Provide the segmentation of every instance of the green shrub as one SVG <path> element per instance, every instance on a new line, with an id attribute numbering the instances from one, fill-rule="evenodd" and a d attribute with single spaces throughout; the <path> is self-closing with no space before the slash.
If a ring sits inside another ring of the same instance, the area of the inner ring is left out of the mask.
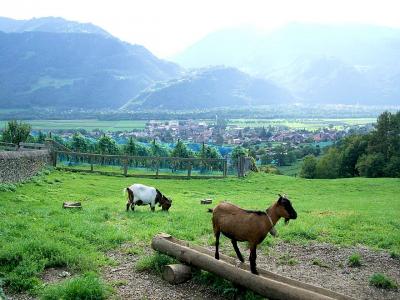
<path id="1" fill-rule="evenodd" d="M 0 185 L 0 192 L 15 192 L 16 190 L 16 185 L 12 184 L 2 183 Z"/>
<path id="2" fill-rule="evenodd" d="M 315 259 L 312 261 L 312 265 L 314 265 L 324 268 L 329 268 L 329 265 L 325 263 L 319 259 Z"/>
<path id="3" fill-rule="evenodd" d="M 394 259 L 400 259 L 400 253 L 394 250 L 393 250 L 391 251 L 390 252 L 390 257 Z"/>
<path id="4" fill-rule="evenodd" d="M 348 260 L 348 265 L 351 267 L 360 267 L 362 264 L 361 255 L 357 253 L 355 253 L 351 255 Z"/>
<path id="5" fill-rule="evenodd" d="M 177 261 L 166 255 L 161 254 L 157 252 L 155 254 L 141 258 L 137 263 L 135 267 L 137 271 L 151 270 L 155 271 L 160 274 L 162 273 L 163 266 L 174 263 Z"/>
<path id="6" fill-rule="evenodd" d="M 59 284 L 53 285 L 46 288 L 44 290 L 41 294 L 41 300 L 58 300 L 60 299 L 65 300 L 99 300 L 106 299 L 111 292 L 111 288 L 103 283 L 97 275 L 93 273 L 87 273 L 82 276 L 70 279 Z"/>
<path id="7" fill-rule="evenodd" d="M 298 264 L 298 261 L 288 253 L 282 254 L 279 258 L 278 264 L 281 265 L 287 265 L 292 266 Z"/>
<path id="8" fill-rule="evenodd" d="M 388 289 L 397 289 L 397 285 L 395 281 L 389 277 L 381 273 L 375 273 L 370 277 L 369 282 L 372 285 L 379 288 Z"/>

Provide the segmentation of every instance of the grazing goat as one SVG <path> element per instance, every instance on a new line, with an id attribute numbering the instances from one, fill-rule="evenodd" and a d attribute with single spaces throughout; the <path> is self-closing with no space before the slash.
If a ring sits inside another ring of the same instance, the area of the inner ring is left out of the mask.
<path id="1" fill-rule="evenodd" d="M 147 186 L 140 184 L 134 184 L 124 190 L 124 194 L 126 191 L 128 194 L 128 201 L 126 205 L 126 210 L 128 211 L 130 206 L 133 211 L 136 205 L 150 205 L 152 211 L 154 211 L 157 203 L 161 206 L 163 211 L 168 211 L 172 204 L 172 200 L 171 200 L 166 197 L 157 189 L 153 187 Z"/>
<path id="2" fill-rule="evenodd" d="M 249 259 L 252 273 L 257 274 L 256 265 L 256 248 L 265 238 L 270 231 L 274 229 L 274 226 L 280 218 L 285 218 L 285 223 L 289 223 L 289 219 L 297 219 L 297 214 L 291 204 L 290 200 L 283 196 L 279 195 L 279 199 L 271 206 L 265 212 L 259 211 L 244 210 L 239 207 L 227 202 L 223 202 L 217 205 L 212 211 L 213 215 L 212 218 L 213 228 L 216 240 L 215 247 L 215 258 L 219 260 L 219 240 L 221 231 L 227 237 L 231 239 L 232 244 L 239 260 L 244 263 L 243 257 L 237 245 L 237 242 L 248 241 L 250 249 L 250 255 Z"/>

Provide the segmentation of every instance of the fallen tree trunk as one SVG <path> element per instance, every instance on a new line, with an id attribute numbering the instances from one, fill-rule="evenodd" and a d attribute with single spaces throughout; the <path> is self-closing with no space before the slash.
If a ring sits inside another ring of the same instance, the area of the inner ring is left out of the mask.
<path id="1" fill-rule="evenodd" d="M 177 284 L 185 282 L 189 280 L 192 276 L 192 272 L 191 267 L 186 265 L 180 264 L 174 264 L 170 265 L 166 265 L 164 268 L 162 278 L 172 284 Z"/>
<path id="2" fill-rule="evenodd" d="M 255 275 L 250 272 L 248 264 L 241 264 L 239 267 L 234 265 L 235 259 L 222 255 L 220 256 L 220 260 L 216 260 L 213 256 L 213 252 L 202 247 L 190 245 L 184 241 L 178 240 L 166 234 L 159 234 L 154 237 L 152 241 L 152 248 L 156 250 L 176 258 L 180 261 L 200 268 L 215 274 L 228 280 L 236 284 L 252 290 L 257 293 L 270 299 L 306 300 L 329 299 L 353 299 L 344 295 L 332 291 L 296 281 L 258 268 L 260 275 Z"/>

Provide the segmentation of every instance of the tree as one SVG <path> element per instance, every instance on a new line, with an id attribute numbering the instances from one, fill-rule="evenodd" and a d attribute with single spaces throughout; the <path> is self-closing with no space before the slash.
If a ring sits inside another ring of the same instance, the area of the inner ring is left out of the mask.
<path id="1" fill-rule="evenodd" d="M 30 134 L 31 128 L 30 124 L 14 121 L 16 120 L 13 120 L 8 122 L 3 133 L 2 138 L 4 142 L 18 144 L 21 142 L 26 142 Z"/>
<path id="2" fill-rule="evenodd" d="M 368 144 L 367 137 L 360 135 L 353 135 L 344 139 L 341 146 L 339 147 L 340 151 L 340 166 L 339 173 L 340 177 L 352 177 L 360 175 L 357 169 L 356 170 L 356 165 L 359 158 L 362 155 L 366 152 Z"/>
<path id="3" fill-rule="evenodd" d="M 360 157 L 356 165 L 356 167 L 360 175 L 360 176 L 371 177 L 380 177 L 384 176 L 385 160 L 385 156 L 381 153 L 376 153 L 374 154 L 365 154 Z"/>
<path id="4" fill-rule="evenodd" d="M 150 147 L 150 152 L 152 156 L 161 157 L 168 157 L 169 155 L 169 151 L 167 148 L 160 144 L 155 141 L 155 139 L 153 139 L 153 140 Z"/>
<path id="5" fill-rule="evenodd" d="M 243 156 L 247 156 L 248 154 L 248 150 L 240 146 L 238 146 L 234 148 L 231 155 L 231 159 L 232 165 L 237 166 L 239 158 L 239 157 Z"/>
<path id="6" fill-rule="evenodd" d="M 335 178 L 339 177 L 340 159 L 340 157 L 338 149 L 334 148 L 330 148 L 326 154 L 317 161 L 316 170 L 316 177 L 314 178 Z"/>
<path id="7" fill-rule="evenodd" d="M 135 140 L 131 137 L 130 136 L 127 143 L 123 148 L 123 152 L 128 155 L 131 156 L 138 156 L 138 146 Z"/>
<path id="8" fill-rule="evenodd" d="M 193 152 L 180 140 L 178 140 L 178 141 L 171 153 L 171 156 L 174 157 L 180 157 L 184 158 L 193 157 Z"/>
<path id="9" fill-rule="evenodd" d="M 186 158 L 193 157 L 193 152 L 189 149 L 187 147 L 181 140 L 178 140 L 178 141 L 171 153 L 171 157 L 177 157 Z M 179 162 L 174 162 L 172 167 L 174 171 L 175 170 L 178 169 L 182 169 L 186 167 L 186 163 L 182 162 L 177 161 Z"/>
<path id="10" fill-rule="evenodd" d="M 275 161 L 278 166 L 282 166 L 286 164 L 285 163 L 286 155 L 287 155 L 285 147 L 282 145 L 278 145 L 278 146 L 274 148 L 274 156 L 273 156 Z"/>
<path id="11" fill-rule="evenodd" d="M 37 143 L 44 143 L 47 136 L 46 134 L 45 134 L 41 131 L 39 131 L 36 140 Z"/>
<path id="12" fill-rule="evenodd" d="M 71 145 L 71 149 L 76 152 L 88 152 L 88 142 L 85 137 L 81 134 L 77 132 L 72 136 Z"/>
<path id="13" fill-rule="evenodd" d="M 314 155 L 310 154 L 305 157 L 303 161 L 300 173 L 300 177 L 311 179 L 315 178 L 316 174 L 316 169 L 317 161 Z"/>
<path id="14" fill-rule="evenodd" d="M 197 155 L 198 158 L 207 159 L 222 159 L 221 155 L 218 150 L 214 147 L 208 146 L 203 143 L 201 148 Z M 218 162 L 210 162 L 202 161 L 200 166 L 201 170 L 202 173 L 206 171 L 206 170 L 215 169 L 222 166 L 219 166 Z"/>
<path id="15" fill-rule="evenodd" d="M 119 152 L 118 146 L 117 145 L 115 141 L 111 137 L 104 135 L 98 140 L 97 147 L 97 148 L 101 154 L 118 154 Z"/>

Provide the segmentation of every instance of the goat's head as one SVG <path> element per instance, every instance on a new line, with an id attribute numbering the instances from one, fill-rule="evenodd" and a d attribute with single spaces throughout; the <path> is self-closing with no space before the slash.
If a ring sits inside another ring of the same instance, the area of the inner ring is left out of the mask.
<path id="1" fill-rule="evenodd" d="M 289 199 L 285 195 L 281 196 L 279 193 L 279 198 L 277 202 L 277 212 L 279 216 L 285 218 L 285 224 L 287 224 L 288 223 L 290 219 L 296 219 L 297 217 L 297 213 L 294 209 Z"/>
<path id="2" fill-rule="evenodd" d="M 163 211 L 168 211 L 172 204 L 172 199 L 169 199 L 163 195 L 162 196 L 160 202 L 160 206 L 161 206 Z"/>

